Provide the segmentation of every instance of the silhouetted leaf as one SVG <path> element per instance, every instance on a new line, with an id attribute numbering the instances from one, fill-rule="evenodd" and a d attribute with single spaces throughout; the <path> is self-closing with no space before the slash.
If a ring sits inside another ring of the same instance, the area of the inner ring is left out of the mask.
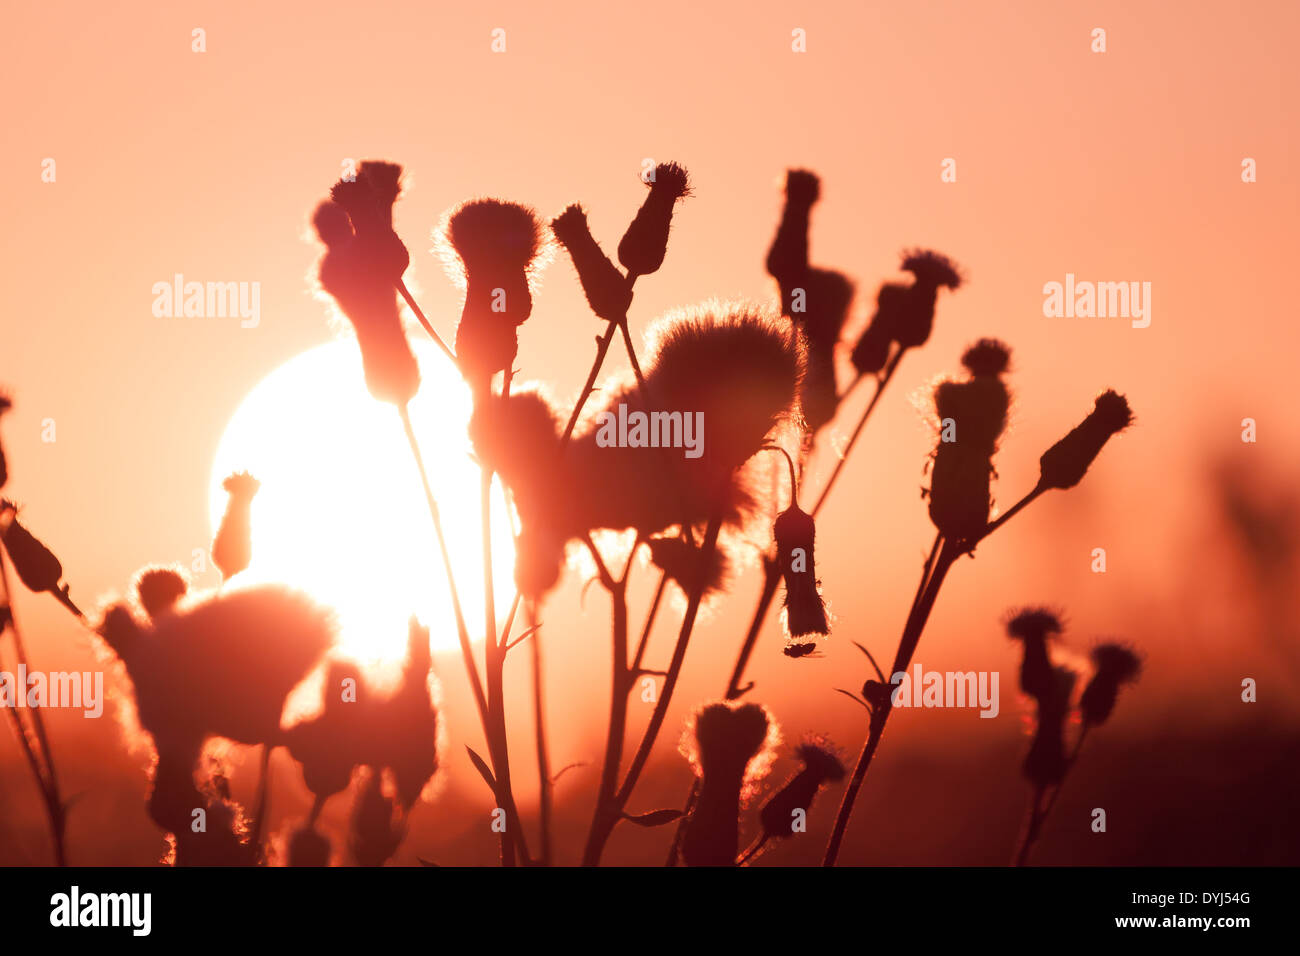
<path id="1" fill-rule="evenodd" d="M 683 815 L 683 811 L 676 809 L 662 809 L 637 815 L 623 813 L 623 818 L 639 826 L 647 828 L 661 826 L 679 819 Z"/>
<path id="2" fill-rule="evenodd" d="M 497 788 L 494 776 L 485 761 L 471 748 L 467 746 L 465 746 L 471 760 L 490 788 L 495 793 Z"/>

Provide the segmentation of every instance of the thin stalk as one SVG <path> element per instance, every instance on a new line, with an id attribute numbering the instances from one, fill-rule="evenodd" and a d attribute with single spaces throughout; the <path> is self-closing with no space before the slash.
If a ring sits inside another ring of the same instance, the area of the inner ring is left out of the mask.
<path id="1" fill-rule="evenodd" d="M 1088 724 L 1083 724 L 1061 778 L 1048 795 L 1044 787 L 1038 788 L 1012 865 L 1018 867 L 1026 865 L 1029 854 L 1041 834 L 1041 829 L 1056 803 L 1066 778 L 1076 762 L 1088 731 Z"/>
<path id="2" fill-rule="evenodd" d="M 835 864 L 855 801 L 876 751 L 892 708 L 892 694 L 876 702 L 870 723 L 868 736 L 842 800 L 822 865 L 830 868 Z M 907 670 L 945 577 L 959 553 L 958 546 L 945 542 L 938 555 L 928 581 L 923 578 L 918 597 L 908 618 L 890 674 Z"/>
<path id="3" fill-rule="evenodd" d="M 566 425 L 561 442 L 561 447 L 568 443 L 587 400 L 594 391 L 596 381 L 613 338 L 621 325 L 626 336 L 627 315 L 625 311 L 621 321 L 608 321 L 606 330 L 597 340 L 597 353 L 583 388 Z M 626 281 L 630 290 L 635 284 L 636 276 L 629 276 Z"/>
<path id="4" fill-rule="evenodd" d="M 859 420 L 813 508 L 811 514 L 814 518 L 819 513 L 847 462 L 850 454 L 886 387 L 893 378 L 902 357 L 906 350 L 900 349 L 889 361 L 879 379 L 871 399 L 861 415 Z"/>
<path id="5" fill-rule="evenodd" d="M 615 804 L 626 734 L 629 675 L 627 661 L 628 645 L 628 616 L 626 600 L 626 580 L 617 582 L 610 590 L 612 609 L 611 644 L 612 664 L 611 699 L 605 750 L 596 804 L 597 819 Z M 594 865 L 599 859 L 589 862 L 584 854 L 584 865 Z"/>
<path id="6" fill-rule="evenodd" d="M 412 455 L 419 473 L 437 540 L 448 583 L 458 636 L 467 673 L 485 732 L 488 725 L 487 704 L 455 583 L 453 568 L 440 518 L 440 513 L 426 471 L 407 407 L 401 406 L 399 411 Z"/>
<path id="7" fill-rule="evenodd" d="M 418 305 L 401 277 L 396 280 L 396 287 L 427 333 L 454 364 L 457 364 L 457 358 L 452 350 L 437 333 Z"/>
<path id="8" fill-rule="evenodd" d="M 540 862 L 544 867 L 553 864 L 552 830 L 553 802 L 553 786 L 545 728 L 544 688 L 540 625 L 537 619 L 535 606 L 529 601 L 527 611 L 529 626 L 535 629 L 531 639 L 531 654 L 533 689 L 535 751 L 539 778 Z"/>
<path id="9" fill-rule="evenodd" d="M 673 653 L 658 700 L 622 784 L 609 802 L 598 803 L 583 855 L 583 866 L 597 865 L 612 831 L 617 824 L 647 762 L 659 731 L 662 726 L 683 664 L 686 651 L 698 614 L 706 582 L 703 575 L 692 590 Z M 722 508 L 716 507 L 709 521 L 701 548 L 700 558 L 706 567 L 716 548 L 722 522 Z"/>
<path id="10" fill-rule="evenodd" d="M 59 789 L 52 754 L 39 709 L 32 708 L 27 711 L 35 733 L 29 735 L 16 711 L 12 711 L 15 729 L 41 791 L 52 838 L 56 865 L 62 867 L 67 865 L 65 840 L 66 824 L 66 813 Z M 3 586 L 4 605 L 8 610 L 7 626 L 13 638 L 17 658 L 20 666 L 28 664 L 12 600 L 13 592 L 9 581 L 7 564 L 4 553 L 0 549 L 0 582 Z M 33 736 L 36 744 L 33 749 Z"/>

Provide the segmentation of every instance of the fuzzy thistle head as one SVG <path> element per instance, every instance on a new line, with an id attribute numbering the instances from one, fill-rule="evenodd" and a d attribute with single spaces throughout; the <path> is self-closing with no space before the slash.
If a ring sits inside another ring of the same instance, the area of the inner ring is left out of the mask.
<path id="1" fill-rule="evenodd" d="M 261 483 L 250 473 L 246 471 L 234 472 L 222 481 L 222 488 L 235 500 L 250 501 L 260 489 Z"/>
<path id="2" fill-rule="evenodd" d="M 784 614 L 788 647 L 807 644 L 809 636 L 829 634 L 829 624 L 819 581 L 816 575 L 814 554 L 815 520 L 793 503 L 790 508 L 778 514 L 773 527 L 778 563 L 785 583 Z"/>
<path id="3" fill-rule="evenodd" d="M 701 588 L 703 596 L 722 590 L 726 583 L 729 573 L 729 562 L 725 551 L 720 547 L 715 547 L 706 566 L 699 548 L 691 545 L 678 536 L 664 535 L 649 538 L 647 542 L 652 562 L 688 596 Z"/>
<path id="4" fill-rule="evenodd" d="M 789 314 L 792 290 L 805 279 L 809 266 L 809 233 L 811 208 L 820 196 L 820 181 L 816 175 L 808 170 L 787 170 L 784 207 L 781 220 L 767 256 L 766 267 L 769 274 L 776 279 L 781 289 L 784 310 Z"/>
<path id="5" fill-rule="evenodd" d="M 1117 643 L 1103 643 L 1093 649 L 1091 657 L 1096 671 L 1080 698 L 1080 711 L 1085 726 L 1100 726 L 1108 720 L 1114 708 L 1120 687 L 1125 684 L 1136 682 L 1141 673 L 1141 660 L 1132 649 Z"/>
<path id="6" fill-rule="evenodd" d="M 404 332 L 397 303 L 397 287 L 409 262 L 409 252 L 392 228 L 392 206 L 399 189 L 400 167 L 390 163 L 363 161 L 354 179 L 340 180 L 331 190 L 331 199 L 318 205 L 313 216 L 313 225 L 326 250 L 319 264 L 319 287 L 332 298 L 353 327 L 361 350 L 367 387 L 375 399 L 403 406 L 417 393 L 420 381 L 419 369 Z"/>
<path id="7" fill-rule="evenodd" d="M 578 275 L 585 295 L 594 313 L 607 321 L 619 321 L 625 318 L 632 299 L 632 289 L 625 277 L 605 254 L 590 232 L 585 212 L 580 205 L 572 204 L 550 223 L 556 239 L 567 249 Z"/>
<path id="8" fill-rule="evenodd" d="M 175 609 L 176 605 L 188 592 L 190 587 L 188 578 L 180 568 L 174 567 L 148 567 L 137 573 L 134 584 L 134 589 L 137 601 L 152 621 L 156 621 L 163 615 Z"/>
<path id="9" fill-rule="evenodd" d="M 629 279 L 656 272 L 664 260 L 674 207 L 677 201 L 690 195 L 690 187 L 687 169 L 675 162 L 657 164 L 648 183 L 649 191 L 642 205 L 620 241 L 617 251 L 619 260 L 628 273 Z"/>
<path id="10" fill-rule="evenodd" d="M 705 705 L 696 712 L 688 736 L 693 736 L 694 761 L 700 778 L 699 798 L 686 824 L 681 847 L 682 860 L 689 866 L 733 866 L 737 855 L 740 804 L 750 766 L 769 745 L 774 725 L 762 705 L 715 702 Z"/>
<path id="11" fill-rule="evenodd" d="M 913 250 L 904 254 L 902 269 L 913 274 L 917 284 L 930 287 L 944 287 L 955 290 L 961 286 L 962 278 L 955 264 L 946 256 L 932 250 Z"/>
<path id="12" fill-rule="evenodd" d="M 794 753 L 804 766 L 761 808 L 760 817 L 764 835 L 769 838 L 785 838 L 796 832 L 794 825 L 799 810 L 806 816 L 819 790 L 828 783 L 841 781 L 847 771 L 833 747 L 820 740 L 804 741 Z"/>
<path id="13" fill-rule="evenodd" d="M 1052 670 L 1048 650 L 1048 642 L 1062 632 L 1062 625 L 1056 614 L 1047 608 L 1031 607 L 1021 610 L 1008 619 L 1006 624 L 1008 636 L 1023 643 L 1023 654 L 1020 675 L 1021 688 L 1027 694 L 1039 700 L 1052 691 L 1053 683 Z"/>
<path id="14" fill-rule="evenodd" d="M 992 460 L 1000 435 L 1005 427 L 1010 401 L 1009 393 L 997 370 L 1006 368 L 1010 349 L 995 340 L 982 340 L 966 352 L 964 359 L 973 376 L 967 381 L 942 383 L 935 389 L 934 402 L 939 425 L 939 439 L 934 454 L 929 507 L 931 519 L 946 538 L 953 541 L 977 538 L 987 525 L 991 502 L 990 481 L 993 469 Z"/>
<path id="15" fill-rule="evenodd" d="M 703 459 L 726 471 L 740 466 L 754 454 L 773 427 L 791 418 L 804 374 L 805 356 L 797 337 L 772 316 L 749 304 L 729 303 L 675 313 L 650 332 L 655 343 L 646 374 L 647 386 L 655 401 L 666 409 L 702 412 L 705 431 Z"/>
<path id="16" fill-rule="evenodd" d="M 531 281 L 543 258 L 545 229 L 532 209 L 517 203 L 488 198 L 465 202 L 450 215 L 443 230 L 465 282 L 466 297 L 454 345 L 462 372 L 475 390 L 483 389 L 495 373 L 510 369 L 517 353 L 517 327 L 530 318 L 532 307 Z"/>
<path id="17" fill-rule="evenodd" d="M 1093 411 L 1080 423 L 1044 453 L 1040 459 L 1040 487 L 1047 488 L 1068 489 L 1078 484 L 1110 438 L 1127 428 L 1134 420 L 1126 397 L 1108 389 L 1096 398 Z"/>

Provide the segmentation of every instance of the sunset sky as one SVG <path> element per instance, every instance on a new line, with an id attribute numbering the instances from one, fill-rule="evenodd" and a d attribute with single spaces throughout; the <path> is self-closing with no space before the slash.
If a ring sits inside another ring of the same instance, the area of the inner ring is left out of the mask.
<path id="1" fill-rule="evenodd" d="M 1075 491 L 1051 493 L 953 570 L 916 658 L 928 668 L 1002 670 L 1005 719 L 900 714 L 885 749 L 1002 747 L 1012 789 L 1023 738 L 1012 688 L 1017 661 L 1000 623 L 1006 608 L 1033 602 L 1066 609 L 1068 645 L 1081 653 L 1103 634 L 1135 642 L 1149 659 L 1141 691 L 1122 701 L 1118 718 L 1159 730 L 1170 714 L 1197 711 L 1205 727 L 1240 719 L 1239 679 L 1267 674 L 1269 719 L 1295 726 L 1300 673 L 1244 604 L 1249 570 L 1224 534 L 1211 476 L 1224 461 L 1267 496 L 1293 495 L 1300 468 L 1300 426 L 1290 388 L 1300 347 L 1294 288 L 1300 169 L 1296 3 L 777 2 L 653 4 L 203 3 L 102 5 L 18 0 L 8 6 L 0 62 L 5 89 L 3 281 L 0 285 L 0 383 L 15 399 L 2 435 L 22 520 L 60 556 L 74 598 L 89 610 L 148 562 L 184 562 L 212 540 L 209 497 L 219 441 L 243 399 L 279 365 L 341 334 L 312 289 L 318 246 L 308 218 L 350 159 L 389 158 L 407 169 L 394 225 L 413 255 L 406 279 L 437 330 L 452 338 L 461 300 L 434 253 L 432 232 L 444 213 L 469 196 L 494 196 L 530 204 L 546 219 L 581 201 L 595 235 L 611 253 L 642 198 L 643 159 L 688 166 L 695 194 L 678 207 L 664 267 L 638 283 L 629 318 L 638 337 L 665 310 L 715 297 L 777 299 L 763 262 L 780 214 L 784 170 L 804 166 L 822 177 L 822 200 L 813 211 L 812 260 L 856 279 L 851 335 L 867 320 L 880 282 L 898 279 L 899 251 L 920 245 L 950 254 L 970 281 L 941 297 L 930 343 L 906 357 L 819 523 L 817 566 L 837 624 L 821 659 L 785 659 L 774 614 L 749 672 L 791 741 L 818 730 L 852 751 L 863 739 L 865 715 L 832 689 L 859 687 L 868 670 L 852 639 L 890 658 L 933 531 L 920 492 L 933 435 L 914 407 L 976 337 L 995 336 L 1012 345 L 1013 420 L 996 459 L 995 501 L 1005 507 L 1035 484 L 1040 453 L 1083 417 L 1103 387 L 1126 393 L 1138 418 Z M 553 764 L 587 763 L 561 780 L 556 797 L 589 806 L 607 712 L 608 600 L 571 575 L 543 612 Z M 146 758 L 123 743 L 117 720 L 84 721 L 60 712 L 50 722 L 69 791 L 103 795 L 72 815 L 69 840 L 83 862 L 152 862 L 158 834 L 139 810 Z M 451 745 L 442 793 L 402 852 L 475 862 L 491 856 L 491 834 L 456 842 L 490 800 L 462 753 L 482 740 L 458 653 L 437 655 Z M 566 256 L 550 263 L 520 339 L 519 374 L 570 402 L 581 386 L 599 331 Z M 688 710 L 723 690 L 759 585 L 751 568 L 698 631 L 657 753 L 677 800 L 690 778 L 675 749 Z M 1044 318 L 1043 286 L 1076 279 L 1151 283 L 1151 327 L 1137 330 L 1122 318 Z M 260 320 L 154 317 L 153 283 L 186 280 L 261 283 Z M 49 598 L 20 593 L 15 604 L 33 658 L 46 667 L 99 668 L 94 642 Z M 0 743 L 0 862 L 27 862 L 43 854 L 39 806 L 8 734 Z M 526 657 L 507 671 L 524 812 L 535 799 Z M 861 388 L 830 431 L 842 444 L 870 390 Z M 367 501 L 346 499 L 320 521 L 367 521 Z M 806 481 L 819 490 L 831 452 L 822 448 Z M 637 621 L 653 579 L 647 571 L 632 590 Z M 673 636 L 665 620 L 650 651 L 666 659 Z M 630 718 L 637 734 L 650 709 L 634 698 Z M 1242 443 L 1242 419 L 1256 419 L 1258 442 Z M 1096 547 L 1107 549 L 1107 573 L 1089 570 Z M 506 52 L 492 52 L 492 29 L 504 28 Z M 193 29 L 205 30 L 206 53 L 192 52 Z M 1255 159 L 1257 182 L 1242 182 L 1244 159 Z M 793 30 L 806 30 L 806 52 L 792 51 Z M 1106 52 L 1091 52 L 1097 27 L 1106 30 Z M 955 160 L 956 182 L 941 181 L 944 160 Z M 55 182 L 42 182 L 43 160 L 55 160 Z M 195 583 L 220 583 L 211 566 Z"/>

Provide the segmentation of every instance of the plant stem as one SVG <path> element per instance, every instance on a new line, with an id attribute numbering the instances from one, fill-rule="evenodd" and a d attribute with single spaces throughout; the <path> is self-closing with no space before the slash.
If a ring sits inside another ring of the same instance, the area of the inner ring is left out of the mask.
<path id="1" fill-rule="evenodd" d="M 39 709 L 31 708 L 27 711 L 34 730 L 29 734 L 15 709 L 5 708 L 11 712 L 15 730 L 41 792 L 51 833 L 56 866 L 67 866 L 65 841 L 66 819 L 65 807 L 61 799 L 52 755 Z M 21 667 L 28 663 L 12 600 L 12 593 L 5 554 L 0 549 L 0 582 L 3 586 L 4 606 L 8 612 L 6 624 L 13 638 L 16 656 Z M 5 628 L 0 627 L 0 637 Z"/>
<path id="2" fill-rule="evenodd" d="M 411 452 L 419 473 L 437 540 L 446 575 L 460 644 L 467 673 L 485 731 L 488 723 L 486 699 L 475 661 L 464 616 L 460 603 L 450 556 L 440 518 L 440 513 L 431 487 L 418 444 L 406 406 L 400 406 L 399 410 Z"/>
<path id="3" fill-rule="evenodd" d="M 887 676 L 907 670 L 947 572 L 959 554 L 959 546 L 945 541 L 936 558 L 928 580 L 923 576 L 916 601 L 906 623 L 892 669 Z M 878 746 L 893 705 L 891 694 L 875 702 L 867 739 L 841 803 L 822 865 L 830 868 L 835 864 L 856 798 Z"/>
<path id="4" fill-rule="evenodd" d="M 528 602 L 527 619 L 530 627 L 535 629 L 531 637 L 531 655 L 533 686 L 535 749 L 539 780 L 540 862 L 544 867 L 553 863 L 552 830 L 552 815 L 553 787 L 545 728 L 543 664 L 540 627 L 533 602 Z"/>
<path id="5" fill-rule="evenodd" d="M 814 518 L 819 513 L 847 462 L 850 454 L 886 387 L 894 376 L 905 350 L 901 348 L 889 361 L 877 382 L 877 386 L 848 441 L 811 512 Z"/>
<path id="6" fill-rule="evenodd" d="M 1042 827 L 1056 803 L 1066 778 L 1077 760 L 1082 746 L 1088 732 L 1088 724 L 1083 724 L 1061 778 L 1054 787 L 1044 803 L 1042 798 L 1046 795 L 1046 788 L 1038 787 L 1021 840 L 1012 865 L 1018 867 L 1026 865 L 1029 854 L 1041 834 Z"/>
<path id="7" fill-rule="evenodd" d="M 706 583 L 702 574 L 690 596 L 679 634 L 658 700 L 623 782 L 611 800 L 598 803 L 583 856 L 583 866 L 598 865 L 604 848 L 626 805 L 644 768 L 666 715 L 684 660 L 685 654 L 698 614 Z M 701 548 L 700 559 L 706 568 L 716 548 L 722 522 L 722 510 L 720 506 L 715 507 L 709 521 Z"/>
<path id="8" fill-rule="evenodd" d="M 457 358 L 451 349 L 437 333 L 416 302 L 402 278 L 398 277 L 396 284 L 398 290 L 416 316 L 427 333 L 454 364 L 457 364 Z"/>

